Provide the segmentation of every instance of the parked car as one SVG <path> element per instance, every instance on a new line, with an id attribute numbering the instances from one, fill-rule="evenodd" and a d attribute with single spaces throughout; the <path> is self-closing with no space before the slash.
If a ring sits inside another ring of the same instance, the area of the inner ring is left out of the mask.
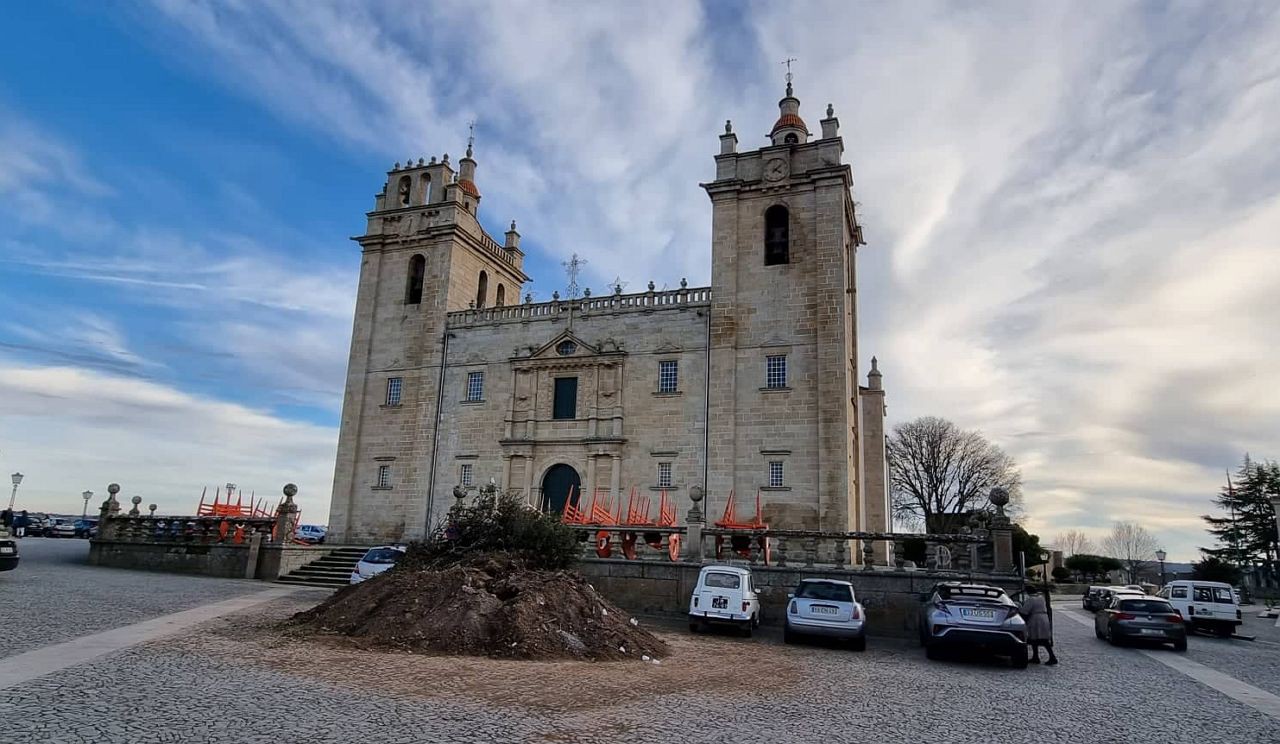
<path id="1" fill-rule="evenodd" d="M 974 649 L 1008 657 L 1015 668 L 1025 668 L 1028 663 L 1025 620 L 1019 615 L 1018 607 L 1002 588 L 978 584 L 967 584 L 954 581 L 939 583 L 921 597 L 923 601 L 919 617 L 919 639 L 929 659 L 937 659 L 946 649 Z"/>
<path id="2" fill-rule="evenodd" d="M 48 518 L 47 514 L 28 513 L 28 523 L 25 530 L 25 537 L 39 537 L 44 536 Z"/>
<path id="3" fill-rule="evenodd" d="M 356 584 L 380 574 L 393 567 L 405 553 L 404 547 L 386 545 L 369 549 L 357 563 L 350 577 L 350 584 Z"/>
<path id="4" fill-rule="evenodd" d="M 1095 612 L 1106 606 L 1104 597 L 1107 593 L 1106 587 L 1098 586 L 1089 586 L 1082 598 L 1082 608 L 1087 611 Z"/>
<path id="5" fill-rule="evenodd" d="M 14 539 L 9 532 L 0 527 L 0 571 L 7 571 L 15 569 L 18 565 L 20 558 L 17 540 Z"/>
<path id="6" fill-rule="evenodd" d="M 75 537 L 84 538 L 89 538 L 97 536 L 98 530 L 98 520 L 94 519 L 81 519 L 75 521 L 74 525 L 75 533 Z"/>
<path id="7" fill-rule="evenodd" d="M 784 628 L 784 642 L 789 643 L 802 636 L 818 636 L 848 640 L 856 651 L 866 650 L 866 625 L 864 608 L 857 602 L 853 585 L 849 582 L 826 579 L 805 579 L 800 582 L 794 592 L 790 594 Z"/>
<path id="8" fill-rule="evenodd" d="M 49 519 L 44 528 L 44 535 L 51 538 L 62 537 L 70 538 L 75 536 L 75 529 L 73 521 L 69 519 L 55 517 Z"/>
<path id="9" fill-rule="evenodd" d="M 1095 634 L 1100 639 L 1104 639 L 1115 645 L 1131 642 L 1145 641 L 1163 644 L 1171 643 L 1176 651 L 1185 651 L 1187 647 L 1187 634 L 1182 615 L 1166 600 L 1158 597 L 1137 598 L 1130 595 L 1117 594 L 1110 606 L 1098 611 L 1095 617 Z"/>
<path id="10" fill-rule="evenodd" d="M 744 568 L 719 565 L 703 567 L 693 590 L 688 610 L 691 632 L 697 632 L 712 624 L 737 625 L 748 637 L 760 623 L 760 600 L 754 586 L 750 570 Z"/>
<path id="11" fill-rule="evenodd" d="M 295 533 L 296 538 L 305 542 L 312 544 L 319 544 L 323 543 L 327 535 L 327 527 L 316 525 L 300 525 L 297 529 Z"/>
<path id="12" fill-rule="evenodd" d="M 1211 631 L 1221 637 L 1230 637 L 1242 622 L 1242 614 L 1231 586 L 1227 583 L 1195 580 L 1175 580 L 1166 585 L 1159 596 L 1167 600 L 1181 615 L 1184 621 L 1194 629 Z"/>

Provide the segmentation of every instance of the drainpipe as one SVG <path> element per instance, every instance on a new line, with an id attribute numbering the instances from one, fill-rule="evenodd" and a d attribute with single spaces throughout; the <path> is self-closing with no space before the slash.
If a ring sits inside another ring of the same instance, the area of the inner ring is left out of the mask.
<path id="1" fill-rule="evenodd" d="M 707 507 L 709 503 L 708 481 L 709 475 L 709 433 L 710 423 L 709 419 L 711 363 L 712 356 L 711 341 L 711 309 L 709 306 L 706 315 L 707 322 L 706 339 L 706 365 L 704 377 L 704 416 L 703 469 L 702 488 L 704 496 L 704 514 L 709 514 Z"/>
<path id="2" fill-rule="evenodd" d="M 432 437 L 432 451 L 429 472 L 427 504 L 423 540 L 431 535 L 437 453 L 438 449 L 438 435 L 442 411 L 449 339 L 454 335 L 446 330 L 442 336 L 442 353 L 439 378 L 437 388 L 437 398 Z"/>

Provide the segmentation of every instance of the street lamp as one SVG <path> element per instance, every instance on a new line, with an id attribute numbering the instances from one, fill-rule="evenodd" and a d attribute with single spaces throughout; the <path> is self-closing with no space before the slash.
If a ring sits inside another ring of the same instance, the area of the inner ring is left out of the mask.
<path id="1" fill-rule="evenodd" d="M 90 490 L 85 490 L 87 491 L 82 492 L 82 497 L 84 501 L 84 506 L 82 512 L 82 519 L 87 518 L 87 508 L 90 501 L 93 497 L 94 493 Z"/>
<path id="2" fill-rule="evenodd" d="M 12 511 L 16 498 L 16 492 L 23 479 L 23 474 L 19 472 L 16 472 L 11 475 L 12 487 L 11 498 L 9 504 L 9 510 Z"/>
<path id="3" fill-rule="evenodd" d="M 1160 584 L 1163 589 L 1165 583 L 1165 572 L 1164 565 L 1167 555 L 1166 551 L 1159 549 L 1155 554 L 1160 565 Z"/>

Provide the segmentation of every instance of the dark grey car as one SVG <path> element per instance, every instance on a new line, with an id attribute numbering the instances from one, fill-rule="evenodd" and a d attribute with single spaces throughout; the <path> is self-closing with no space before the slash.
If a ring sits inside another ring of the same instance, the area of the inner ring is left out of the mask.
<path id="1" fill-rule="evenodd" d="M 1146 642 L 1172 645 L 1176 651 L 1185 651 L 1187 647 L 1186 631 L 1182 616 L 1168 601 L 1157 597 L 1141 598 L 1124 595 L 1116 595 L 1110 606 L 1099 610 L 1095 616 L 1095 633 L 1098 638 L 1107 640 L 1115 646 L 1130 642 Z"/>

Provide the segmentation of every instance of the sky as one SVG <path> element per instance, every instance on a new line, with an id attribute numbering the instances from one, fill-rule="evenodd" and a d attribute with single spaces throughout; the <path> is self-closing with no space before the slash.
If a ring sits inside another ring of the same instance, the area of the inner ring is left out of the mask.
<path id="1" fill-rule="evenodd" d="M 474 120 L 482 221 L 494 235 L 517 219 L 535 298 L 546 299 L 567 282 L 560 263 L 576 253 L 587 261 L 581 283 L 602 292 L 616 276 L 634 287 L 710 283 L 710 207 L 698 183 L 712 180 L 724 119 L 732 119 L 744 150 L 764 144 L 782 91 L 783 60 L 794 56 L 795 89 L 811 127 L 831 102 L 840 121 L 867 243 L 858 254 L 861 366 L 877 355 L 888 392 L 889 424 L 933 414 L 982 432 L 1021 464 L 1030 529 L 1049 538 L 1070 528 L 1101 538 L 1116 519 L 1142 523 L 1178 561 L 1207 543 L 1200 518 L 1240 457 L 1280 458 L 1280 237 L 1280 8 L 1273 3 L 579 2 L 156 2 L 82 3 L 53 0 L 6 7 L 0 47 L 0 471 L 25 473 L 17 506 L 76 513 L 88 488 L 99 502 L 111 482 L 172 514 L 191 510 L 202 489 L 229 481 L 274 500 L 285 482 L 297 482 L 304 522 L 326 519 L 360 253 L 352 241 L 394 161 L 462 153 Z"/>

